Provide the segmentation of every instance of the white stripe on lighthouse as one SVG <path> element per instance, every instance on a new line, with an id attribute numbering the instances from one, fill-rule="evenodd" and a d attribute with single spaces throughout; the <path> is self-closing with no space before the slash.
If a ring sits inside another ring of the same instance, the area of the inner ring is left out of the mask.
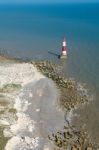
<path id="1" fill-rule="evenodd" d="M 63 41 L 63 45 L 61 46 L 66 46 L 66 41 Z"/>
<path id="2" fill-rule="evenodd" d="M 62 51 L 62 55 L 66 55 L 67 54 L 66 51 Z"/>

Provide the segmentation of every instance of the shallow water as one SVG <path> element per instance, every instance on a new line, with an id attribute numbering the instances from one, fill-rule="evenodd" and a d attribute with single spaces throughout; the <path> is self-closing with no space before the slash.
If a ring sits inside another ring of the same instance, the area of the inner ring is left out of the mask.
<path id="1" fill-rule="evenodd" d="M 8 140 L 8 138 L 5 138 L 3 134 L 3 132 L 4 128 L 0 127 L 0 149 L 3 150 L 4 150 L 4 148 Z"/>
<path id="2" fill-rule="evenodd" d="M 64 113 L 58 110 L 57 99 L 59 95 L 58 91 L 52 81 L 51 81 L 46 78 L 39 80 L 34 86 L 32 83 L 26 86 L 24 90 L 29 91 L 30 88 L 32 93 L 33 97 L 29 98 L 29 94 L 30 93 L 25 93 L 25 97 L 28 97 L 29 99 L 29 102 L 32 102 L 32 107 L 30 107 L 29 111 L 26 112 L 37 122 L 41 122 L 42 129 L 41 131 L 42 133 L 45 132 L 45 136 L 49 135 L 47 134 L 51 132 L 52 132 L 57 129 L 61 127 L 64 123 Z M 31 114 L 31 113 L 34 109 L 34 113 Z M 38 113 L 35 111 L 38 110 Z M 60 120 L 61 118 L 61 122 Z"/>

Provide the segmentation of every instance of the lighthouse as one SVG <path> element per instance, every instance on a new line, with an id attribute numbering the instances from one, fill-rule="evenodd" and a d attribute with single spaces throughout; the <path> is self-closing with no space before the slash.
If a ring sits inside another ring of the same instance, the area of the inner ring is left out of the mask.
<path id="1" fill-rule="evenodd" d="M 65 38 L 62 43 L 62 46 L 60 58 L 66 58 L 67 56 L 67 46 Z"/>

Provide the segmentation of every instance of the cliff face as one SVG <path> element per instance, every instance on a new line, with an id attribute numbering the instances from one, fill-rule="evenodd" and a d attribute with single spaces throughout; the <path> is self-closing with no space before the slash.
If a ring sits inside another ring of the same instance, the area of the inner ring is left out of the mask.
<path id="1" fill-rule="evenodd" d="M 19 63 L 19 61 L 1 56 L 0 67 L 0 125 L 3 127 L 2 132 L 2 140 L 5 140 L 5 143 L 2 145 L 3 149 L 8 150 L 20 150 L 27 149 L 25 150 L 31 149 L 35 150 L 42 149 L 47 149 L 47 145 L 45 145 L 45 143 L 49 145 L 48 137 L 48 133 L 49 134 L 56 130 L 56 128 L 63 127 L 64 119 L 64 114 L 59 111 L 56 105 L 56 101 L 59 95 L 58 92 L 59 92 L 53 81 L 47 78 L 39 72 L 38 72 L 36 68 L 33 64 L 29 63 L 24 63 L 26 62 Z"/>

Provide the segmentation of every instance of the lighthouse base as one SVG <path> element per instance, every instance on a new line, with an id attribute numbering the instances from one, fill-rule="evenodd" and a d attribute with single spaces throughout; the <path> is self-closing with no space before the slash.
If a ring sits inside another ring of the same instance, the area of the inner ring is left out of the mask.
<path id="1" fill-rule="evenodd" d="M 67 55 L 60 55 L 60 59 L 66 59 L 67 57 Z"/>

